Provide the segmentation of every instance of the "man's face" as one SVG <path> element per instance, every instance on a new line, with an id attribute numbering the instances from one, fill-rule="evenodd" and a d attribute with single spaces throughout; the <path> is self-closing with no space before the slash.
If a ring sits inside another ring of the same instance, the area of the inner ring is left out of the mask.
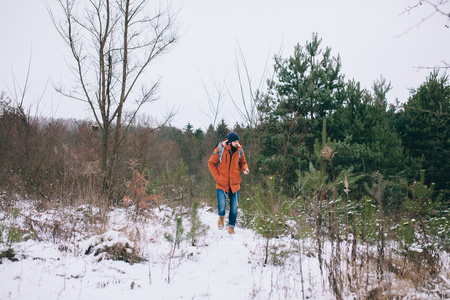
<path id="1" fill-rule="evenodd" d="M 236 148 L 237 147 L 239 146 L 239 142 L 238 141 L 235 141 L 231 142 L 231 145 Z"/>

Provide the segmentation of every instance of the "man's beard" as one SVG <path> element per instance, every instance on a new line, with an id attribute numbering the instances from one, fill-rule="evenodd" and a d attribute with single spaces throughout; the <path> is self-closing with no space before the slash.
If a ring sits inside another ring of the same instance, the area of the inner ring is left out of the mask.
<path id="1" fill-rule="evenodd" d="M 235 147 L 231 144 L 230 143 L 231 149 L 234 153 L 237 149 L 237 147 Z"/>

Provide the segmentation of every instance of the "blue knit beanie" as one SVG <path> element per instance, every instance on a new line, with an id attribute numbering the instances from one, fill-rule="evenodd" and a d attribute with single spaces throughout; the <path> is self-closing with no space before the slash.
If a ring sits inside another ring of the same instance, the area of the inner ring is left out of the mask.
<path id="1" fill-rule="evenodd" d="M 238 134 L 234 132 L 231 132 L 227 135 L 227 139 L 229 144 L 234 141 L 238 141 L 239 139 L 239 138 Z"/>

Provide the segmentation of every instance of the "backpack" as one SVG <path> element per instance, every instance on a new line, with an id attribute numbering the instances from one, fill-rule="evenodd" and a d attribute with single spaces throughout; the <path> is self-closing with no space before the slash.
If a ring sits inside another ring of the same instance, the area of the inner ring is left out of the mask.
<path id="1" fill-rule="evenodd" d="M 218 149 L 219 147 L 218 156 L 218 161 L 216 165 L 217 168 L 218 165 L 221 161 L 223 153 L 224 147 L 222 142 L 219 142 Z M 242 150 L 242 146 L 241 149 L 239 151 L 239 162 L 240 162 L 242 154 L 243 148 Z"/>

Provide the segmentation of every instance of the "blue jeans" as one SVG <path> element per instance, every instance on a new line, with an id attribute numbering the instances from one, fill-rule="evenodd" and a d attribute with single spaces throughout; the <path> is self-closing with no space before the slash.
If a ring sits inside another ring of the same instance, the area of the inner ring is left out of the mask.
<path id="1" fill-rule="evenodd" d="M 236 223 L 237 215 L 237 210 L 239 199 L 239 191 L 234 192 L 233 194 L 230 190 L 229 194 L 230 202 L 230 209 L 228 226 L 234 228 Z M 226 192 L 220 189 L 217 189 L 218 207 L 218 214 L 223 217 L 225 216 L 226 196 Z"/>

